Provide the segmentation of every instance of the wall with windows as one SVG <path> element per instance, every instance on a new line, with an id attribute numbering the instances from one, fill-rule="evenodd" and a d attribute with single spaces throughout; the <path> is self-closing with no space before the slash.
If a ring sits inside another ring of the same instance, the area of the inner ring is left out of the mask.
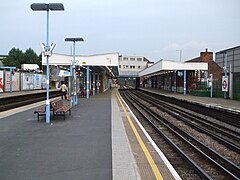
<path id="1" fill-rule="evenodd" d="M 240 72 L 240 46 L 238 46 L 236 47 L 224 50 L 217 52 L 216 51 L 215 61 L 221 68 L 226 67 L 228 72 L 230 69 L 230 65 L 231 63 L 232 71 L 232 72 L 237 73 L 235 72 Z M 226 53 L 226 57 L 225 59 L 225 55 Z"/>
<path id="2" fill-rule="evenodd" d="M 233 77 L 233 99 L 235 99 L 240 100 L 240 90 L 239 92 L 240 86 L 240 46 L 238 46 L 217 52 L 216 51 L 215 57 L 215 61 L 219 66 L 223 68 L 222 76 L 223 74 L 224 76 L 225 72 L 226 72 L 229 78 L 230 67 L 231 65 L 231 70 Z M 221 90 L 221 81 L 220 83 L 219 81 L 220 87 L 219 89 Z"/>
<path id="3" fill-rule="evenodd" d="M 139 72 L 146 68 L 148 63 L 149 63 L 149 60 L 142 56 L 131 56 L 123 55 L 119 57 L 119 76 L 124 76 L 128 77 L 129 76 L 138 76 L 138 72 Z"/>

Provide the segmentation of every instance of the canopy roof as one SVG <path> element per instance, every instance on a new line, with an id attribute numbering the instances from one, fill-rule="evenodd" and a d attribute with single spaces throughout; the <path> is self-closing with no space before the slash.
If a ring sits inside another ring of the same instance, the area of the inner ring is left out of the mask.
<path id="1" fill-rule="evenodd" d="M 95 66 L 99 67 L 101 66 L 108 69 L 111 72 L 116 76 L 118 75 L 118 68 L 119 54 L 117 53 L 108 53 L 104 54 L 99 54 L 95 55 L 83 56 L 76 55 L 75 58 L 75 65 L 78 66 L 90 66 L 94 67 Z M 53 53 L 49 58 L 49 65 L 54 65 L 69 66 L 71 65 L 73 60 L 73 56 L 70 55 L 58 54 Z M 42 58 L 42 65 L 46 65 L 46 59 L 43 55 Z"/>
<path id="2" fill-rule="evenodd" d="M 208 63 L 201 63 L 183 62 L 179 62 L 168 60 L 161 60 L 151 66 L 139 72 L 138 74 L 141 78 L 141 76 L 146 76 L 154 74 L 159 73 L 162 71 L 171 71 L 176 70 L 174 71 L 181 70 L 208 70 Z"/>

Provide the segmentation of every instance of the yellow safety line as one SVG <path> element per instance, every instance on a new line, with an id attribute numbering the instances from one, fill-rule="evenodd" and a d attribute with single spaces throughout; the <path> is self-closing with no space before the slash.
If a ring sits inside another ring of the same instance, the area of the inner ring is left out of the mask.
<path id="1" fill-rule="evenodd" d="M 163 178 L 160 172 L 151 155 L 143 141 L 138 132 L 131 119 L 128 115 L 126 110 L 122 102 L 122 101 L 119 96 L 118 92 L 117 91 L 116 95 L 126 115 L 129 123 L 139 143 L 148 161 L 148 162 L 152 169 L 157 180 L 163 180 Z"/>

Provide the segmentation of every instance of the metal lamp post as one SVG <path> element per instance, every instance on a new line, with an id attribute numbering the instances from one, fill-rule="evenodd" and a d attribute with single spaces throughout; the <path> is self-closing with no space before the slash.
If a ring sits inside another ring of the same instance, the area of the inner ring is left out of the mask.
<path id="1" fill-rule="evenodd" d="M 179 50 L 175 50 L 178 51 L 180 52 L 180 61 L 181 63 L 182 55 L 182 50 L 181 49 Z"/>
<path id="2" fill-rule="evenodd" d="M 30 6 L 33 11 L 46 11 L 47 13 L 47 24 L 46 26 L 47 30 L 46 41 L 46 45 L 44 48 L 44 54 L 46 57 L 46 77 L 46 123 L 49 124 L 50 122 L 50 108 L 49 91 L 49 56 L 51 55 L 53 48 L 52 49 L 49 45 L 49 11 L 63 11 L 64 9 L 64 7 L 62 3 L 51 3 L 47 4 L 43 3 L 33 3 L 35 4 L 31 4 L 31 6 Z"/>
<path id="3" fill-rule="evenodd" d="M 68 42 L 73 42 L 73 59 L 70 70 L 70 74 L 71 78 L 73 75 L 74 79 L 74 89 L 73 96 L 71 96 L 71 104 L 76 105 L 78 104 L 77 91 L 76 73 L 76 69 L 75 67 L 76 63 L 75 56 L 75 43 L 78 41 L 84 41 L 84 39 L 82 38 L 65 38 L 65 41 Z"/>

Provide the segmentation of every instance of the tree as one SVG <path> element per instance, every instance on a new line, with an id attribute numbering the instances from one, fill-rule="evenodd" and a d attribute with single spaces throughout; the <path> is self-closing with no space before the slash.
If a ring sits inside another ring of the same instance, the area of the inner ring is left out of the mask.
<path id="1" fill-rule="evenodd" d="M 20 68 L 22 63 L 24 59 L 24 53 L 19 49 L 13 48 L 9 51 L 8 56 L 8 57 L 3 59 L 3 62 L 4 66 L 16 66 L 16 68 Z"/>
<path id="2" fill-rule="evenodd" d="M 30 48 L 26 50 L 24 54 L 24 60 L 25 64 L 38 64 L 39 63 L 39 59 L 36 53 Z"/>
<path id="3" fill-rule="evenodd" d="M 21 64 L 38 64 L 40 68 L 41 66 L 41 64 L 40 59 L 34 51 L 30 48 L 25 51 L 25 53 L 23 53 L 23 51 L 18 48 L 13 48 L 9 51 L 8 56 L 8 57 L 3 59 L 3 62 L 4 66 L 15 66 L 20 69 L 21 68 Z"/>

